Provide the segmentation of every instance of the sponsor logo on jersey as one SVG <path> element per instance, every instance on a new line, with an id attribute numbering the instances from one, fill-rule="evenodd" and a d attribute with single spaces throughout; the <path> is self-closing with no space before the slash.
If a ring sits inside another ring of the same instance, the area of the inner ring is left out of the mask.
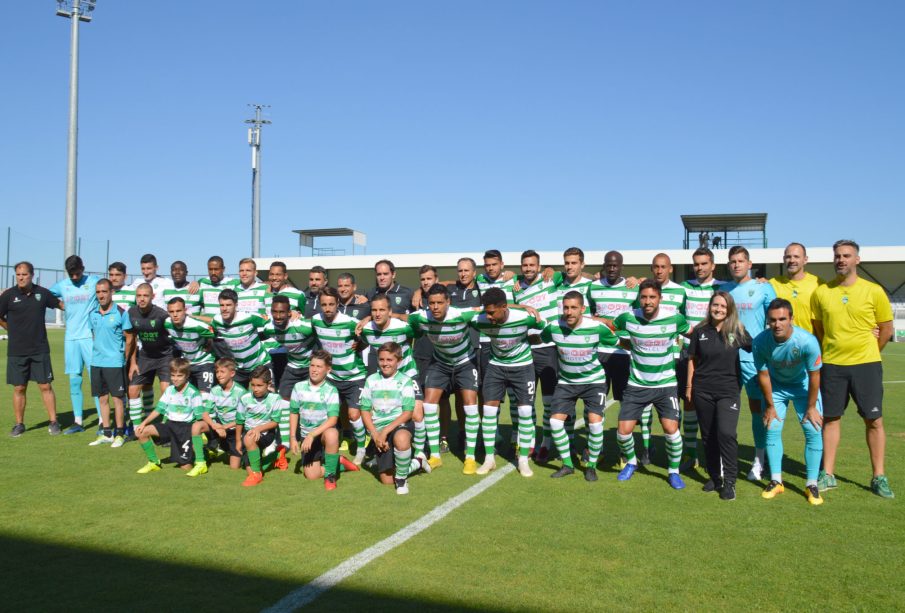
<path id="1" fill-rule="evenodd" d="M 705 335 L 707 334 L 702 333 L 700 337 L 701 342 L 702 341 L 709 340 L 709 338 Z"/>

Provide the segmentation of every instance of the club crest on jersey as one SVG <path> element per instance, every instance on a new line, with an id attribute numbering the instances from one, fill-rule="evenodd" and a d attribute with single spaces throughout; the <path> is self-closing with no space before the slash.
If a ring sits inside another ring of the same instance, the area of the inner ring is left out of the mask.
<path id="1" fill-rule="evenodd" d="M 665 333 L 666 332 L 667 332 L 668 327 L 666 325 L 662 325 L 661 328 L 661 332 Z"/>
<path id="2" fill-rule="evenodd" d="M 151 321 L 150 319 L 150 324 L 152 327 L 156 327 L 157 323 L 157 320 L 153 319 Z"/>
<path id="3" fill-rule="evenodd" d="M 36 300 L 40 301 L 41 299 L 41 293 L 37 293 L 35 294 Z"/>
<path id="4" fill-rule="evenodd" d="M 478 291 L 477 289 L 473 289 L 472 292 L 472 296 L 476 298 L 478 297 Z"/>
<path id="5" fill-rule="evenodd" d="M 755 292 L 754 288 L 747 291 L 749 292 L 748 293 L 749 297 L 753 297 Z"/>
<path id="6" fill-rule="evenodd" d="M 842 302 L 843 304 L 847 304 L 849 299 L 847 295 L 844 295 L 842 298 Z"/>
<path id="7" fill-rule="evenodd" d="M 795 359 L 799 359 L 801 354 L 801 352 L 800 348 L 796 347 L 794 347 L 791 352 L 793 358 Z"/>
<path id="8" fill-rule="evenodd" d="M 397 296 L 396 298 L 395 296 L 395 303 L 398 304 L 396 305 L 401 304 L 401 297 Z"/>
<path id="9" fill-rule="evenodd" d="M 798 292 L 797 290 L 793 290 L 792 292 L 792 296 L 793 298 L 797 298 L 798 296 Z"/>
<path id="10" fill-rule="evenodd" d="M 730 345 L 733 345 L 735 342 L 735 337 L 734 333 L 729 333 L 728 336 L 728 340 Z"/>

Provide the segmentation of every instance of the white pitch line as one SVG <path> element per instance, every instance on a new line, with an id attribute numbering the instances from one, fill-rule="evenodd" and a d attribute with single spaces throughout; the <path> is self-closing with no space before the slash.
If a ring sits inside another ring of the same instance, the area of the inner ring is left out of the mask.
<path id="1" fill-rule="evenodd" d="M 905 383 L 905 380 L 897 380 L 893 381 L 883 381 L 884 384 L 900 384 Z"/>
<path id="2" fill-rule="evenodd" d="M 387 553 L 428 528 L 470 500 L 488 489 L 515 470 L 515 465 L 507 464 L 479 482 L 383 540 L 353 556 L 301 587 L 292 592 L 270 607 L 264 610 L 264 613 L 283 613 L 297 610 L 313 601 L 322 594 L 353 574 L 372 561 Z"/>

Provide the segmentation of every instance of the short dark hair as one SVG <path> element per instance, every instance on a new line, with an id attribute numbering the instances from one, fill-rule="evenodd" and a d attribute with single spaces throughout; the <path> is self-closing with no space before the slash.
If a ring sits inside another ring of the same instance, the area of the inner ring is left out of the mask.
<path id="1" fill-rule="evenodd" d="M 585 258 L 584 251 L 577 247 L 570 247 L 563 252 L 563 258 L 575 255 L 579 256 L 580 261 L 584 262 Z"/>
<path id="2" fill-rule="evenodd" d="M 390 300 L 386 293 L 379 293 L 373 296 L 369 301 L 372 306 L 376 302 L 382 302 L 380 301 L 386 302 L 389 307 Z"/>
<path id="3" fill-rule="evenodd" d="M 354 285 L 356 284 L 356 280 L 353 274 L 348 272 L 344 272 L 337 276 L 337 281 L 348 280 Z"/>
<path id="4" fill-rule="evenodd" d="M 275 304 L 284 304 L 288 307 L 290 306 L 290 302 L 288 296 L 279 294 L 273 296 L 271 302 L 271 306 Z"/>
<path id="5" fill-rule="evenodd" d="M 436 276 L 437 274 L 437 270 L 434 266 L 427 264 L 424 265 L 422 265 L 419 269 L 419 276 L 424 274 L 428 272 L 433 272 Z"/>
<path id="6" fill-rule="evenodd" d="M 482 294 L 481 298 L 481 302 L 484 307 L 491 306 L 507 305 L 507 298 L 505 292 L 501 289 L 497 287 L 492 287 Z"/>
<path id="7" fill-rule="evenodd" d="M 540 257 L 538 253 L 532 249 L 528 249 L 530 250 L 523 251 L 520 257 L 520 261 L 523 262 L 526 258 L 533 257 L 538 259 L 538 263 L 540 261 Z"/>
<path id="8" fill-rule="evenodd" d="M 268 384 L 272 382 L 272 373 L 270 367 L 266 365 L 262 365 L 255 368 L 251 373 L 249 380 L 254 379 L 259 379 L 263 381 Z"/>
<path id="9" fill-rule="evenodd" d="M 310 357 L 310 360 L 318 359 L 323 361 L 327 366 L 332 366 L 333 359 L 330 353 L 321 349 L 313 351 Z"/>
<path id="10" fill-rule="evenodd" d="M 171 263 L 171 270 L 178 265 L 180 265 L 187 270 L 187 266 L 185 262 L 180 260 L 177 260 Z"/>
<path id="11" fill-rule="evenodd" d="M 792 317 L 794 313 L 793 312 L 793 307 L 790 301 L 783 298 L 774 298 L 769 304 L 767 310 L 768 312 L 773 310 L 782 309 L 787 309 L 789 316 Z"/>
<path id="12" fill-rule="evenodd" d="M 834 253 L 838 247 L 846 246 L 854 248 L 857 253 L 861 252 L 860 251 L 860 247 L 856 241 L 848 239 L 843 239 L 835 242 L 832 246 Z"/>
<path id="13" fill-rule="evenodd" d="M 438 295 L 443 295 L 448 301 L 450 298 L 449 289 L 444 285 L 440 283 L 436 283 L 428 289 L 427 296 Z"/>
<path id="14" fill-rule="evenodd" d="M 185 302 L 183 298 L 177 296 L 167 301 L 167 305 L 178 304 L 182 304 L 184 307 L 185 303 Z"/>
<path id="15" fill-rule="evenodd" d="M 340 300 L 340 296 L 338 291 L 335 287 L 327 286 L 320 293 L 321 299 L 326 296 L 334 298 L 338 303 Z"/>
<path id="16" fill-rule="evenodd" d="M 392 261 L 385 259 L 381 259 L 375 263 L 374 267 L 375 273 L 379 265 L 383 264 L 387 265 L 391 272 L 391 273 L 395 273 L 396 269 Z"/>
<path id="17" fill-rule="evenodd" d="M 155 255 L 148 253 L 143 255 L 140 259 L 140 264 L 151 263 L 157 266 L 157 260 Z"/>
<path id="18" fill-rule="evenodd" d="M 484 260 L 489 259 L 497 259 L 502 260 L 502 256 L 500 251 L 495 249 L 485 251 L 483 258 Z"/>
<path id="19" fill-rule="evenodd" d="M 309 273 L 317 273 L 322 274 L 325 278 L 328 278 L 328 271 L 324 267 L 319 265 L 314 265 L 309 271 Z"/>
<path id="20" fill-rule="evenodd" d="M 639 295 L 644 289 L 655 289 L 657 294 L 662 296 L 662 289 L 660 284 L 656 280 L 652 279 L 646 279 L 640 283 L 638 287 L 638 291 Z"/>
<path id="21" fill-rule="evenodd" d="M 221 267 L 225 267 L 225 265 L 224 261 L 222 257 L 217 255 L 215 255 L 208 258 L 207 262 L 208 264 L 215 263 L 219 264 Z"/>
<path id="22" fill-rule="evenodd" d="M 115 270 L 125 275 L 127 272 L 127 267 L 123 262 L 117 261 L 112 263 L 108 267 L 108 272 L 111 270 Z"/>
<path id="23" fill-rule="evenodd" d="M 736 245 L 730 248 L 728 255 L 730 259 L 737 254 L 742 253 L 745 255 L 746 259 L 750 261 L 750 254 L 747 248 L 740 245 Z"/>
<path id="24" fill-rule="evenodd" d="M 281 261 L 274 261 L 270 264 L 269 268 L 277 267 L 282 268 L 283 272 L 286 272 L 287 268 L 285 262 Z"/>
<path id="25" fill-rule="evenodd" d="M 238 295 L 236 291 L 232 289 L 228 288 L 221 291 L 218 295 L 218 301 L 223 300 L 231 301 L 237 304 L 238 300 Z"/>
<path id="26" fill-rule="evenodd" d="M 23 266 L 28 269 L 30 275 L 34 276 L 34 267 L 32 263 L 28 261 L 20 261 L 14 265 L 14 271 Z"/>
<path id="27" fill-rule="evenodd" d="M 80 270 L 84 270 L 84 264 L 81 258 L 77 255 L 71 255 L 66 258 L 64 265 L 65 270 L 68 274 L 72 274 Z"/>
<path id="28" fill-rule="evenodd" d="M 580 304 L 584 305 L 584 297 L 581 292 L 574 290 L 570 290 L 564 295 L 562 299 L 563 301 L 577 299 Z"/>
<path id="29" fill-rule="evenodd" d="M 102 278 L 97 281 L 96 286 L 105 285 L 109 288 L 107 289 L 112 289 L 112 284 L 110 280 L 106 278 Z"/>
<path id="30" fill-rule="evenodd" d="M 707 256 L 712 264 L 714 261 L 714 254 L 709 248 L 705 247 L 699 247 L 693 252 L 692 257 L 701 256 Z"/>

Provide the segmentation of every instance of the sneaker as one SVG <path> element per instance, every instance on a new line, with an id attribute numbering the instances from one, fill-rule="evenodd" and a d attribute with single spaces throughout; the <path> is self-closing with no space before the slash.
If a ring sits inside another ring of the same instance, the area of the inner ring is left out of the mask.
<path id="1" fill-rule="evenodd" d="M 708 493 L 717 491 L 721 489 L 720 484 L 710 478 L 702 487 L 702 491 Z"/>
<path id="2" fill-rule="evenodd" d="M 102 434 L 98 436 L 93 441 L 89 443 L 89 446 L 98 446 L 104 444 L 112 444 L 113 440 L 113 436 L 109 437 Z"/>
<path id="3" fill-rule="evenodd" d="M 680 471 L 685 472 L 692 470 L 699 466 L 696 456 L 686 455 L 680 465 Z"/>
<path id="4" fill-rule="evenodd" d="M 348 452 L 349 450 L 349 444 L 347 440 L 343 439 L 339 447 L 339 451 L 342 452 Z"/>
<path id="5" fill-rule="evenodd" d="M 65 435 L 77 434 L 85 431 L 84 427 L 80 424 L 74 424 L 64 431 Z"/>
<path id="6" fill-rule="evenodd" d="M 818 478 L 817 483 L 817 487 L 819 491 L 826 491 L 830 489 L 834 489 L 838 488 L 838 484 L 836 479 L 834 475 L 821 471 Z"/>
<path id="7" fill-rule="evenodd" d="M 574 468 L 566 465 L 563 465 L 560 469 L 551 474 L 550 477 L 556 479 L 571 475 L 575 472 Z"/>
<path id="8" fill-rule="evenodd" d="M 449 445 L 447 437 L 441 437 L 439 445 L 439 450 L 441 454 L 449 452 Z"/>
<path id="9" fill-rule="evenodd" d="M 413 460 L 413 467 L 415 462 L 417 462 L 420 469 L 427 474 L 428 474 L 432 471 L 432 467 L 427 457 L 423 452 L 419 452 Z M 411 470 L 410 473 L 414 472 L 414 470 Z"/>
<path id="10" fill-rule="evenodd" d="M 336 476 L 332 474 L 328 474 L 330 475 L 325 475 L 324 480 L 324 487 L 326 491 L 331 491 L 336 489 L 337 485 Z"/>
<path id="11" fill-rule="evenodd" d="M 486 458 L 484 462 L 481 466 L 476 469 L 476 474 L 481 475 L 485 475 L 492 471 L 496 469 L 496 465 L 495 458 L 491 456 Z"/>
<path id="12" fill-rule="evenodd" d="M 353 459 L 354 464 L 360 467 L 365 458 L 366 452 L 366 448 L 361 446 L 356 452 Z"/>
<path id="13" fill-rule="evenodd" d="M 431 470 L 441 467 L 443 464 L 442 458 L 438 455 L 436 456 L 432 456 L 428 458 L 427 462 L 430 466 Z M 442 447 L 441 452 L 442 454 Z M 430 471 L 425 471 L 428 472 Z"/>
<path id="14" fill-rule="evenodd" d="M 247 487 L 251 487 L 259 485 L 263 480 L 263 474 L 260 472 L 251 472 L 242 483 L 242 486 Z"/>
<path id="15" fill-rule="evenodd" d="M 208 473 L 208 467 L 206 462 L 196 462 L 192 468 L 185 475 L 189 477 L 194 477 L 202 475 Z"/>
<path id="16" fill-rule="evenodd" d="M 281 447 L 279 451 L 278 457 L 274 463 L 274 467 L 281 471 L 286 471 L 289 467 L 289 463 L 286 457 L 286 447 Z"/>
<path id="17" fill-rule="evenodd" d="M 407 495 L 409 492 L 407 485 L 407 479 L 400 479 L 396 478 L 394 481 L 395 486 L 397 495 Z"/>
<path id="18" fill-rule="evenodd" d="M 626 458 L 620 454 L 619 459 L 616 465 L 617 470 L 623 470 L 628 464 Z"/>
<path id="19" fill-rule="evenodd" d="M 679 473 L 669 473 L 667 481 L 672 488 L 676 490 L 680 490 L 686 488 L 684 481 L 681 477 Z"/>
<path id="20" fill-rule="evenodd" d="M 732 484 L 726 483 L 723 487 L 720 492 L 720 500 L 735 500 L 736 498 L 735 484 L 733 482 Z"/>
<path id="21" fill-rule="evenodd" d="M 518 470 L 522 477 L 533 477 L 533 472 L 530 467 L 528 457 L 519 457 L 518 462 Z"/>
<path id="22" fill-rule="evenodd" d="M 584 473 L 584 477 L 587 482 L 596 482 L 598 479 L 597 473 L 595 468 L 591 467 L 586 467 Z"/>
<path id="23" fill-rule="evenodd" d="M 347 472 L 356 472 L 361 470 L 359 466 L 345 457 L 341 455 L 339 459 L 341 465 L 345 468 Z"/>
<path id="24" fill-rule="evenodd" d="M 638 457 L 638 461 L 641 466 L 647 466 L 651 464 L 650 452 L 649 449 L 645 448 Z"/>
<path id="25" fill-rule="evenodd" d="M 752 466 L 747 476 L 747 480 L 754 482 L 758 482 L 762 480 L 762 469 L 757 466 Z"/>
<path id="26" fill-rule="evenodd" d="M 53 436 L 59 435 L 63 432 L 58 422 L 54 421 L 49 424 L 48 429 L 48 433 Z"/>
<path id="27" fill-rule="evenodd" d="M 535 453 L 534 458 L 535 463 L 540 464 L 546 464 L 549 460 L 549 450 L 546 446 L 542 446 L 537 449 Z"/>
<path id="28" fill-rule="evenodd" d="M 783 483 L 773 480 L 771 480 L 765 489 L 762 493 L 762 498 L 767 499 L 771 499 L 784 492 L 784 487 Z"/>
<path id="29" fill-rule="evenodd" d="M 123 436 L 115 436 L 112 445 L 111 443 L 111 448 L 121 448 L 124 444 L 125 441 Z"/>
<path id="30" fill-rule="evenodd" d="M 823 504 L 824 501 L 819 492 L 818 486 L 814 485 L 807 485 L 805 491 L 806 496 L 808 503 L 815 506 Z"/>
<path id="31" fill-rule="evenodd" d="M 873 478 L 871 482 L 871 491 L 878 496 L 889 499 L 894 498 L 894 494 L 889 486 L 887 477 L 884 475 L 880 475 Z"/>
<path id="32" fill-rule="evenodd" d="M 466 458 L 464 462 L 463 469 L 463 474 L 468 475 L 473 475 L 477 473 L 477 462 L 472 458 Z"/>
<path id="33" fill-rule="evenodd" d="M 146 465 L 136 471 L 138 475 L 139 474 L 145 474 L 153 472 L 160 471 L 161 467 L 159 463 L 149 462 Z"/>
<path id="34" fill-rule="evenodd" d="M 627 463 L 621 470 L 618 475 L 617 480 L 620 481 L 627 481 L 631 479 L 637 469 L 637 464 L 631 463 Z"/>
<path id="35" fill-rule="evenodd" d="M 10 437 L 17 438 L 24 434 L 26 430 L 25 426 L 21 423 L 15 424 L 10 433 Z"/>

